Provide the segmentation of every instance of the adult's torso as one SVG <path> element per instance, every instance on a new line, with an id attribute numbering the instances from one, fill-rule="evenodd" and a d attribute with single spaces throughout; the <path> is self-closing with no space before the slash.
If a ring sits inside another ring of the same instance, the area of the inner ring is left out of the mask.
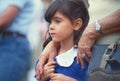
<path id="1" fill-rule="evenodd" d="M 10 26 L 5 29 L 5 31 L 7 31 L 18 32 L 22 34 L 27 35 L 30 25 L 31 22 L 33 17 L 32 13 L 33 13 L 34 4 L 33 4 L 32 0 L 0 0 L 0 14 L 4 12 L 7 8 L 8 7 L 11 5 L 18 7 L 20 10 L 20 11 L 14 19 L 10 25 Z"/>

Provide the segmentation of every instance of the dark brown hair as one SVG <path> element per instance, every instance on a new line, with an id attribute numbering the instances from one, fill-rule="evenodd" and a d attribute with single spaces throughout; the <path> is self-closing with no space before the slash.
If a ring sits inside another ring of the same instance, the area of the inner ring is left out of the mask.
<path id="1" fill-rule="evenodd" d="M 75 32 L 74 39 L 74 43 L 76 46 L 80 38 L 82 33 L 87 25 L 89 21 L 89 14 L 87 8 L 84 3 L 83 0 L 55 0 L 49 7 L 46 12 L 45 15 L 45 20 L 49 23 L 51 23 L 51 20 L 54 15 L 57 11 L 61 13 L 65 16 L 69 18 L 71 22 L 76 19 L 79 18 L 81 18 L 83 21 L 83 23 L 79 30 Z M 45 42 L 43 46 L 45 47 L 48 42 L 52 40 L 53 39 L 49 36 L 47 40 Z"/>

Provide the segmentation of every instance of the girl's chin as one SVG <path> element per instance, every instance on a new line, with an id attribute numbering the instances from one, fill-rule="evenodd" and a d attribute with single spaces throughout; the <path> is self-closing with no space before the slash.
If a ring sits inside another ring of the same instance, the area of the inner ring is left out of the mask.
<path id="1" fill-rule="evenodd" d="M 59 40 L 53 39 L 51 40 L 55 42 L 61 42 Z"/>

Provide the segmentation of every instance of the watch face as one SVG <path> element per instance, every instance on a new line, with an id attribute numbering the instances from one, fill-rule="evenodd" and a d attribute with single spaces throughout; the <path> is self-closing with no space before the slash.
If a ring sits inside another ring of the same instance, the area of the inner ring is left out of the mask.
<path id="1" fill-rule="evenodd" d="M 98 26 L 100 25 L 96 26 L 96 30 L 99 31 L 100 30 L 100 26 Z"/>
<path id="2" fill-rule="evenodd" d="M 96 31 L 99 31 L 97 32 L 101 31 L 101 27 L 97 21 L 96 24 Z"/>

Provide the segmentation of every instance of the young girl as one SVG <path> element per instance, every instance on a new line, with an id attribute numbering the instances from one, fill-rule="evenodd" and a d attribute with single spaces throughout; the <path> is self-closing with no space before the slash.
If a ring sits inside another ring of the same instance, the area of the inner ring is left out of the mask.
<path id="1" fill-rule="evenodd" d="M 88 64 L 85 60 L 85 67 L 83 70 L 80 64 L 77 64 L 76 58 L 77 54 L 77 44 L 80 37 L 82 33 L 87 25 L 89 20 L 89 16 L 88 11 L 83 1 L 81 0 L 56 0 L 51 4 L 46 12 L 45 17 L 46 21 L 49 22 L 49 33 L 50 35 L 44 44 L 45 47 L 49 41 L 59 42 L 60 43 L 60 47 L 58 50 L 58 55 L 55 57 L 53 62 L 47 62 L 43 69 L 43 74 L 40 81 L 50 81 L 48 80 L 55 81 L 86 81 L 86 74 L 88 66 Z"/>

